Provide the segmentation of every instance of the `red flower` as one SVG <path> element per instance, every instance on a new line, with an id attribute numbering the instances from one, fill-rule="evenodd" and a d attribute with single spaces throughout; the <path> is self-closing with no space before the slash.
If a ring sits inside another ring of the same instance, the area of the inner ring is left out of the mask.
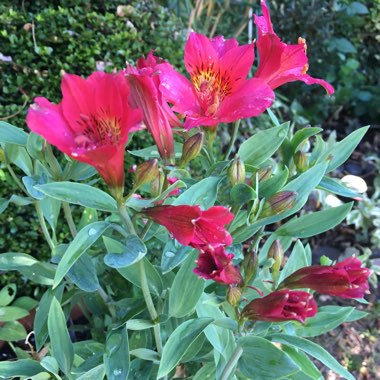
<path id="1" fill-rule="evenodd" d="M 186 129 L 201 125 L 206 126 L 214 126 L 221 122 L 229 122 L 258 115 L 265 111 L 274 101 L 274 95 L 271 89 L 265 82 L 258 78 L 246 79 L 254 60 L 254 44 L 238 46 L 237 40 L 233 39 L 226 40 L 221 36 L 210 39 L 201 34 L 191 33 L 185 47 L 184 59 L 186 68 L 190 75 L 191 81 L 177 72 L 169 65 L 161 68 L 161 90 L 165 98 L 174 105 L 173 110 L 187 116 L 184 125 Z"/>
<path id="2" fill-rule="evenodd" d="M 259 298 L 252 301 L 243 309 L 242 314 L 245 317 L 252 320 L 256 320 L 274 322 L 278 322 L 291 320 L 295 320 L 304 323 L 307 317 L 313 317 L 317 311 L 317 307 L 312 295 L 303 291 L 294 291 L 287 289 L 283 289 L 274 292 L 262 298 Z"/>
<path id="3" fill-rule="evenodd" d="M 95 72 L 85 79 L 75 75 L 65 74 L 62 80 L 62 90 L 63 98 L 60 104 L 56 105 L 49 102 L 46 98 L 38 97 L 30 108 L 27 117 L 27 124 L 32 131 L 42 136 L 50 143 L 74 159 L 87 163 L 95 167 L 108 185 L 121 194 L 124 182 L 124 151 L 129 132 L 141 121 L 141 112 L 132 108 L 128 101 L 130 89 L 122 74 L 108 74 L 101 72 Z"/>
<path id="4" fill-rule="evenodd" d="M 306 267 L 300 269 L 284 280 L 281 286 L 288 288 L 309 288 L 323 294 L 345 298 L 362 298 L 369 288 L 368 282 L 368 278 L 371 272 L 368 268 L 361 267 L 361 261 L 353 257 L 350 257 L 332 266 L 323 266 L 319 265 Z"/>
<path id="5" fill-rule="evenodd" d="M 194 269 L 194 273 L 206 279 L 210 279 L 220 283 L 229 285 L 242 283 L 242 278 L 238 269 L 233 265 L 232 260 L 234 256 L 233 254 L 227 254 L 224 247 L 211 248 L 211 247 L 200 253 L 196 262 L 198 267 Z"/>
<path id="6" fill-rule="evenodd" d="M 200 250 L 205 247 L 209 246 L 216 247 L 224 245 L 230 245 L 232 242 L 232 238 L 224 226 L 232 221 L 234 216 L 227 208 L 220 206 L 214 206 L 203 212 L 199 206 L 179 205 L 181 206 L 163 205 L 143 210 L 145 214 L 156 222 L 166 227 L 171 234 L 183 245 L 191 246 Z"/>
<path id="7" fill-rule="evenodd" d="M 308 59 L 306 53 L 306 41 L 300 37 L 297 44 L 289 45 L 282 42 L 278 36 L 274 32 L 268 9 L 265 0 L 261 0 L 263 16 L 255 16 L 255 23 L 258 28 L 258 39 L 257 46 L 260 58 L 260 62 L 255 77 L 261 79 L 274 89 L 288 82 L 300 80 L 309 85 L 314 84 L 318 84 L 324 87 L 329 95 L 334 93 L 334 89 L 330 84 L 323 80 L 314 78 L 307 74 L 308 67 Z"/>
<path id="8" fill-rule="evenodd" d="M 160 71 L 162 67 L 171 65 L 158 59 L 150 52 L 147 59 L 140 58 L 137 63 L 137 69 L 129 65 L 125 71 L 131 87 L 132 99 L 135 104 L 142 109 L 144 121 L 148 130 L 152 135 L 155 141 L 161 157 L 170 163 L 174 157 L 174 143 L 171 125 L 176 126 L 181 124 L 163 98 L 159 89 L 160 81 Z"/>

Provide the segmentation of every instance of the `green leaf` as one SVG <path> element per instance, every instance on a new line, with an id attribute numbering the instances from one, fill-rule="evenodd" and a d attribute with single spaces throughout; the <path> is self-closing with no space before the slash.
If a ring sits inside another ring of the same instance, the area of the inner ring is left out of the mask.
<path id="1" fill-rule="evenodd" d="M 161 378 L 165 376 L 179 364 L 182 358 L 191 344 L 213 320 L 212 318 L 200 318 L 196 319 L 191 319 L 178 326 L 170 336 L 164 347 L 158 373 L 157 378 Z"/>
<path id="2" fill-rule="evenodd" d="M 126 325 L 118 329 L 111 330 L 107 336 L 106 345 L 104 356 L 104 361 L 105 371 L 108 380 L 126 380 L 128 376 L 130 363 L 129 353 L 128 336 Z"/>
<path id="3" fill-rule="evenodd" d="M 322 374 L 310 359 L 304 352 L 297 349 L 291 346 L 287 345 L 282 345 L 282 349 L 292 360 L 295 364 L 299 366 L 302 372 L 304 377 L 301 377 L 301 379 L 306 379 L 306 375 L 314 380 L 319 380 L 322 378 Z"/>
<path id="4" fill-rule="evenodd" d="M 328 352 L 318 345 L 317 344 L 300 337 L 291 336 L 283 334 L 273 334 L 267 337 L 278 343 L 287 344 L 300 349 L 320 361 L 329 368 L 344 378 L 348 380 L 355 380 L 355 378 L 341 365 L 337 362 L 335 358 L 331 356 Z"/>
<path id="5" fill-rule="evenodd" d="M 1 120 L 0 123 L 0 143 L 9 143 L 17 145 L 24 146 L 27 144 L 28 134 L 21 129 Z"/>
<path id="6" fill-rule="evenodd" d="M 278 281 L 279 284 L 286 278 L 299 269 L 308 266 L 308 261 L 304 247 L 302 243 L 298 239 L 283 269 L 280 274 Z"/>
<path id="7" fill-rule="evenodd" d="M 161 268 L 163 275 L 169 272 L 185 261 L 188 255 L 191 251 L 195 251 L 191 247 L 183 246 L 178 243 L 173 239 L 169 239 L 164 248 L 163 253 L 161 257 Z"/>
<path id="8" fill-rule="evenodd" d="M 257 195 L 255 191 L 248 185 L 244 183 L 240 183 L 242 184 L 237 184 L 233 186 L 230 193 L 230 197 L 232 204 L 237 205 L 241 205 L 247 203 L 251 200 L 257 198 Z"/>
<path id="9" fill-rule="evenodd" d="M 325 176 L 324 176 L 321 181 L 318 187 L 324 190 L 326 190 L 335 194 L 345 197 L 357 199 L 361 199 L 362 195 L 355 192 L 350 189 L 341 183 L 337 181 L 332 178 Z"/>
<path id="10" fill-rule="evenodd" d="M 77 204 L 85 207 L 92 208 L 103 211 L 113 212 L 117 211 L 117 205 L 115 199 L 108 194 L 100 190 L 89 185 L 71 182 L 54 182 L 42 185 L 36 185 L 35 188 L 45 194 L 53 198 L 70 203 Z"/>
<path id="11" fill-rule="evenodd" d="M 281 145 L 287 135 L 290 123 L 286 122 L 278 127 L 274 127 L 266 130 L 257 132 L 255 135 L 244 141 L 241 145 L 237 154 L 240 156 L 244 163 L 251 164 L 255 166 L 258 166 L 264 162 L 272 156 L 278 149 Z"/>
<path id="12" fill-rule="evenodd" d="M 3 326 L 0 327 L 0 341 L 17 341 L 25 339 L 27 332 L 22 324 L 16 321 L 6 322 Z"/>
<path id="13" fill-rule="evenodd" d="M 70 269 L 67 274 L 71 281 L 76 285 L 82 290 L 86 292 L 95 292 L 99 287 L 99 281 L 98 279 L 95 265 L 91 257 L 87 253 L 83 253 Z"/>
<path id="14" fill-rule="evenodd" d="M 33 309 L 38 305 L 38 301 L 27 296 L 23 296 L 18 298 L 13 302 L 12 306 L 16 306 L 24 309 L 29 311 Z"/>
<path id="15" fill-rule="evenodd" d="M 289 171 L 287 167 L 283 168 L 285 169 L 279 171 L 275 175 L 270 178 L 259 183 L 259 193 L 260 197 L 264 197 L 266 198 L 280 191 L 283 187 L 288 179 L 289 173 Z"/>
<path id="16" fill-rule="evenodd" d="M 365 312 L 357 309 L 355 309 L 349 314 L 348 314 L 345 321 L 348 322 L 352 322 L 360 319 L 365 317 L 369 314 Z M 326 306 L 322 306 L 318 308 L 318 312 L 324 312 L 328 313 L 333 314 L 337 312 L 342 309 L 346 309 L 341 306 L 332 305 L 328 305 Z M 346 308 L 351 310 L 351 307 Z"/>
<path id="17" fill-rule="evenodd" d="M 275 233 L 279 235 L 284 235 L 301 238 L 305 238 L 319 234 L 331 229 L 343 221 L 352 208 L 353 204 L 352 202 L 340 206 L 326 209 L 321 211 L 303 215 L 298 218 L 294 218 L 282 225 Z"/>
<path id="18" fill-rule="evenodd" d="M 199 205 L 206 209 L 214 205 L 216 198 L 218 185 L 222 178 L 216 177 L 209 177 L 204 179 L 193 185 L 174 200 L 172 204 L 177 206 L 186 204 L 189 205 Z"/>
<path id="19" fill-rule="evenodd" d="M 216 378 L 215 368 L 215 364 L 213 363 L 204 363 L 206 364 L 202 367 L 200 369 L 195 375 L 193 379 L 194 380 L 203 380 L 207 379 L 211 380 Z"/>
<path id="20" fill-rule="evenodd" d="M 129 235 L 126 239 L 124 243 L 123 252 L 110 252 L 104 257 L 104 261 L 107 266 L 114 268 L 121 268 L 129 266 L 134 264 L 141 260 L 147 253 L 147 249 L 143 241 L 136 235 Z"/>
<path id="21" fill-rule="evenodd" d="M 135 156 L 140 157 L 146 159 L 160 158 L 160 154 L 159 153 L 156 145 L 154 145 L 149 147 L 137 150 L 128 150 L 129 153 Z M 182 154 L 182 150 L 183 144 L 176 142 L 174 144 L 175 157 L 180 158 Z"/>
<path id="22" fill-rule="evenodd" d="M 43 357 L 40 363 L 46 370 L 56 375 L 56 378 L 59 372 L 59 366 L 57 361 L 54 357 L 50 356 L 46 356 L 44 357 Z M 59 375 L 58 378 L 60 379 Z"/>
<path id="23" fill-rule="evenodd" d="M 78 377 L 77 380 L 103 380 L 105 375 L 105 371 L 104 364 L 101 364 L 93 368 L 87 372 Z"/>
<path id="24" fill-rule="evenodd" d="M 196 265 L 195 260 L 198 254 L 194 252 L 188 254 L 188 257 L 179 270 L 176 275 L 173 283 L 171 289 L 169 301 L 169 315 L 173 317 L 180 318 L 185 316 L 193 312 L 202 294 L 204 287 L 204 280 L 199 278 L 193 271 Z"/>
<path id="25" fill-rule="evenodd" d="M 95 222 L 86 226 L 80 230 L 72 242 L 71 242 L 58 265 L 55 276 L 54 281 L 53 289 L 57 287 L 70 269 L 80 257 L 83 254 L 87 251 L 110 226 L 110 224 L 106 222 Z"/>
<path id="26" fill-rule="evenodd" d="M 52 353 L 58 363 L 61 370 L 67 375 L 69 374 L 73 364 L 74 356 L 74 350 L 66 324 L 66 319 L 58 300 L 54 297 L 51 303 L 48 318 L 48 329 L 50 340 Z"/>
<path id="27" fill-rule="evenodd" d="M 32 158 L 38 160 L 44 161 L 44 138 L 36 133 L 30 132 L 27 138 L 27 143 L 26 145 L 27 151 Z"/>
<path id="28" fill-rule="evenodd" d="M 255 380 L 272 380 L 284 378 L 299 371 L 300 369 L 290 358 L 290 357 L 267 340 L 261 337 L 250 336 L 239 339 L 238 343 L 243 349 L 243 353 L 238 363 L 239 370 L 246 376 L 251 378 L 254 373 Z"/>
<path id="29" fill-rule="evenodd" d="M 34 360 L 28 359 L 21 359 L 23 360 L 11 361 L 4 361 L 0 362 L 0 379 L 6 379 L 24 376 L 28 377 L 33 376 L 43 371 L 43 367 L 39 363 L 39 362 Z"/>
<path id="30" fill-rule="evenodd" d="M 145 256 L 142 260 L 144 264 L 149 287 L 151 293 L 158 295 L 162 294 L 163 286 L 162 280 L 160 275 L 156 269 L 149 261 Z M 139 287 L 141 287 L 141 279 L 139 267 L 139 262 L 124 268 L 119 268 L 117 269 L 120 274 L 130 282 Z"/>
<path id="31" fill-rule="evenodd" d="M 323 131 L 323 129 L 318 127 L 306 127 L 308 128 L 303 128 L 297 131 L 294 135 L 291 141 L 291 144 L 293 149 L 293 153 L 294 153 L 302 142 L 307 139 Z"/>
<path id="32" fill-rule="evenodd" d="M 159 354 L 155 351 L 149 349 L 143 348 L 139 348 L 131 351 L 130 350 L 130 354 L 138 358 L 148 361 L 156 362 L 159 363 L 160 359 L 160 358 Z"/>
<path id="33" fill-rule="evenodd" d="M 304 337 L 314 337 L 325 333 L 337 327 L 348 319 L 350 315 L 354 312 L 355 308 L 353 307 L 341 307 L 333 312 L 324 311 L 319 309 L 317 314 L 313 317 L 307 319 L 305 324 L 297 330 L 297 335 Z"/>
<path id="34" fill-rule="evenodd" d="M 330 149 L 325 152 L 318 158 L 318 162 L 329 160 L 327 171 L 328 172 L 332 171 L 344 163 L 350 156 L 354 150 L 360 142 L 365 134 L 368 130 L 369 126 L 363 127 L 355 131 L 349 135 L 341 141 L 332 145 Z"/>
<path id="35" fill-rule="evenodd" d="M 9 305 L 14 299 L 16 295 L 17 291 L 17 288 L 15 284 L 9 284 L 2 288 L 0 292 L 0 307 Z"/>
<path id="36" fill-rule="evenodd" d="M 22 318 L 30 314 L 27 310 L 18 307 L 12 306 L 3 306 L 5 307 L 0 307 L 0 322 L 5 322 L 14 321 Z"/>
<path id="37" fill-rule="evenodd" d="M 10 144 L 6 144 L 5 146 L 5 150 L 6 156 L 9 160 L 10 162 L 14 164 L 18 167 L 28 176 L 33 176 L 33 166 L 32 161 L 25 148 L 17 145 Z"/>
<path id="38" fill-rule="evenodd" d="M 155 325 L 156 324 L 149 320 L 135 319 L 131 319 L 126 322 L 127 329 L 130 330 L 136 331 L 145 330 L 151 328 L 155 326 Z"/>

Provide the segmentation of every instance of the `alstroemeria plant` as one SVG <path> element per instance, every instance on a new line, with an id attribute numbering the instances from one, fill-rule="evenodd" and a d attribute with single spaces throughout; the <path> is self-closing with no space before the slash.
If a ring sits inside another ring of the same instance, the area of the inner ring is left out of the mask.
<path id="1" fill-rule="evenodd" d="M 24 279 L 38 284 L 44 293 L 36 292 L 38 300 L 34 318 L 34 345 L 29 338 L 30 351 L 14 350 L 19 360 L 0 363 L 0 378 L 36 378 L 115 380 L 191 378 L 196 379 L 319 379 L 323 376 L 310 357 L 314 357 L 344 378 L 352 380 L 353 376 L 325 350 L 307 339 L 326 332 L 342 323 L 361 318 L 366 314 L 352 307 L 331 305 L 318 308 L 314 291 L 333 297 L 361 298 L 369 291 L 368 279 L 371 273 L 358 258 L 347 258 L 333 265 L 325 257 L 320 265 L 313 265 L 313 248 L 306 239 L 332 228 L 343 220 L 352 207 L 352 203 L 308 213 L 299 213 L 315 188 L 354 199 L 358 196 L 342 183 L 331 179 L 333 171 L 348 159 L 368 128 L 359 129 L 335 145 L 324 143 L 320 136 L 314 149 L 314 136 L 321 132 L 320 128 L 299 128 L 296 132 L 286 123 L 280 124 L 272 111 L 263 124 L 257 125 L 255 117 L 267 110 L 275 100 L 274 90 L 285 83 L 297 80 L 323 86 L 331 96 L 333 89 L 329 83 L 306 74 L 308 63 L 304 39 L 295 45 L 287 45 L 274 33 L 266 2 L 262 1 L 262 16 L 254 16 L 259 35 L 256 43 L 239 45 L 237 39 L 211 38 L 192 31 L 185 46 L 184 61 L 188 77 L 177 72 L 170 64 L 152 53 L 117 73 L 94 72 L 87 79 L 67 73 L 62 78 L 62 101 L 56 105 L 41 97 L 35 99 L 28 112 L 27 125 L 33 133 L 29 134 L 7 123 L 0 123 L 0 143 L 4 151 L 5 163 L 19 186 L 19 193 L 1 206 L 2 211 L 10 201 L 23 205 L 34 204 L 42 232 L 51 249 L 51 258 L 45 262 L 39 257 L 38 246 L 33 256 L 20 252 L 0 253 L 0 271 L 20 271 Z M 136 166 L 129 170 L 135 179 L 125 183 L 125 149 L 131 132 L 140 149 L 127 148 L 129 158 L 136 157 Z M 229 146 L 224 148 L 218 134 L 229 130 L 228 123 L 235 123 Z M 20 310 L 27 301 L 0 315 L 26 316 Z M 239 119 L 247 139 L 237 138 Z M 154 138 L 155 146 L 145 146 L 147 132 Z M 255 47 L 259 58 L 258 69 L 254 72 Z M 247 128 L 246 117 L 257 128 L 253 131 Z M 95 168 L 108 187 L 104 187 L 91 166 Z M 63 223 L 68 225 L 71 237 L 67 238 Z M 326 95 L 316 92 L 315 101 Z M 53 151 L 49 143 L 66 155 Z M 73 311 L 81 313 L 80 323 Z M 24 171 L 21 181 L 16 175 Z"/>

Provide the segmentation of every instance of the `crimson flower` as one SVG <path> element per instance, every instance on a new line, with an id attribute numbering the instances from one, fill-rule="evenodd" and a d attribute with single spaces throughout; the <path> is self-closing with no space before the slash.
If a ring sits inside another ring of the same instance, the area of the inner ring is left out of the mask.
<path id="1" fill-rule="evenodd" d="M 231 222 L 235 216 L 226 208 L 221 206 L 215 206 L 203 211 L 199 206 L 179 205 L 181 206 L 165 205 L 144 209 L 145 214 L 159 224 L 165 226 L 170 233 L 183 245 L 190 246 L 201 250 L 205 247 L 209 246 L 216 247 L 224 245 L 230 245 L 232 242 L 232 238 L 224 226 Z"/>
<path id="2" fill-rule="evenodd" d="M 251 320 L 257 321 L 256 320 L 272 322 L 278 322 L 291 320 L 295 320 L 304 323 L 307 317 L 313 317 L 317 311 L 317 306 L 312 295 L 304 291 L 295 291 L 287 289 L 283 289 L 274 292 L 262 298 L 255 299 L 245 306 L 242 312 L 243 316 Z"/>
<path id="3" fill-rule="evenodd" d="M 160 69 L 170 65 L 164 61 L 157 58 L 150 51 L 146 59 L 140 58 L 137 62 L 137 69 L 130 65 L 128 65 L 125 71 L 128 80 L 131 86 L 132 98 L 133 103 L 142 109 L 144 122 L 148 130 L 154 138 L 161 157 L 166 161 L 170 163 L 174 157 L 174 141 L 171 126 L 179 126 L 180 122 L 163 98 L 159 89 L 160 83 Z"/>
<path id="4" fill-rule="evenodd" d="M 46 98 L 37 97 L 28 112 L 26 120 L 29 128 L 34 132 L 44 137 L 47 141 L 72 158 L 86 163 L 95 167 L 108 185 L 117 194 L 121 195 L 124 183 L 124 151 L 129 132 L 135 128 L 141 119 L 141 112 L 131 107 L 128 100 L 130 93 L 129 86 L 122 74 L 108 74 L 101 72 L 95 72 L 86 79 L 70 74 L 64 75 L 61 86 L 63 97 L 62 101 L 57 105 L 49 102 Z"/>
<path id="5" fill-rule="evenodd" d="M 314 84 L 318 84 L 324 87 L 329 95 L 334 93 L 334 89 L 330 84 L 323 80 L 314 78 L 306 73 L 309 67 L 306 52 L 306 41 L 300 37 L 297 44 L 288 45 L 282 42 L 278 36 L 274 32 L 269 12 L 265 0 L 261 0 L 263 16 L 255 16 L 255 23 L 258 29 L 258 37 L 257 46 L 260 58 L 259 65 L 254 77 L 264 81 L 273 89 L 289 82 L 300 80 L 309 85 Z"/>
<path id="6" fill-rule="evenodd" d="M 173 104 L 173 110 L 187 116 L 183 127 L 187 129 L 197 126 L 214 126 L 221 122 L 226 123 L 258 115 L 265 111 L 274 101 L 274 93 L 264 81 L 258 78 L 246 79 L 254 60 L 254 44 L 239 46 L 236 39 L 230 39 L 226 40 L 221 36 L 210 39 L 201 34 L 191 33 L 185 47 L 184 61 L 187 70 L 191 77 L 191 81 L 177 72 L 169 65 L 160 68 L 161 90 L 167 101 Z"/>
<path id="7" fill-rule="evenodd" d="M 232 260 L 235 255 L 226 253 L 225 249 L 223 246 L 215 248 L 210 247 L 200 253 L 196 261 L 197 267 L 193 270 L 197 275 L 206 279 L 210 279 L 220 283 L 229 285 L 234 284 L 239 284 L 243 281 L 239 270 L 233 265 Z"/>
<path id="8" fill-rule="evenodd" d="M 362 267 L 362 262 L 354 257 L 350 257 L 332 266 L 324 266 L 318 265 L 301 268 L 285 279 L 280 286 L 288 288 L 309 288 L 323 294 L 345 298 L 362 298 L 369 288 L 368 282 L 368 278 L 371 272 L 368 268 Z"/>

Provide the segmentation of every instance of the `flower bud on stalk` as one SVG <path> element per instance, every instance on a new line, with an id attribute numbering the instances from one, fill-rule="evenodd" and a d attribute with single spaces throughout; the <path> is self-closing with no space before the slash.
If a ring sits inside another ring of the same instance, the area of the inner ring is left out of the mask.
<path id="1" fill-rule="evenodd" d="M 232 286 L 230 286 L 227 293 L 227 300 L 233 307 L 237 307 L 239 303 L 241 296 L 241 291 L 238 287 Z"/>
<path id="2" fill-rule="evenodd" d="M 283 191 L 278 193 L 277 193 L 272 196 L 266 201 L 260 216 L 262 217 L 266 217 L 279 214 L 291 209 L 294 205 L 296 201 L 297 193 L 292 191 Z"/>
<path id="3" fill-rule="evenodd" d="M 271 271 L 273 279 L 275 282 L 278 278 L 279 274 L 281 268 L 284 255 L 283 247 L 282 246 L 279 240 L 275 240 L 271 246 L 268 252 L 268 259 L 271 258 L 275 261 L 271 268 Z"/>
<path id="4" fill-rule="evenodd" d="M 270 178 L 272 174 L 273 169 L 271 166 L 267 166 L 269 167 L 266 167 L 259 169 L 257 173 L 259 182 L 264 181 Z"/>
<path id="5" fill-rule="evenodd" d="M 241 161 L 240 157 L 235 157 L 235 158 L 232 162 L 228 170 L 228 178 L 232 186 L 236 185 L 237 184 L 244 183 L 245 179 L 245 175 L 246 175 L 244 162 Z"/>
<path id="6" fill-rule="evenodd" d="M 298 172 L 303 172 L 307 170 L 308 168 L 308 161 L 307 157 L 305 153 L 301 151 L 297 151 L 295 154 L 293 159 Z"/>
<path id="7" fill-rule="evenodd" d="M 256 276 L 258 267 L 258 256 L 255 250 L 245 256 L 242 265 L 242 267 L 244 271 L 244 284 L 248 285 L 252 279 L 253 280 Z"/>
<path id="8" fill-rule="evenodd" d="M 163 169 L 158 169 L 158 171 L 156 177 L 152 180 L 151 185 L 151 195 L 154 197 L 156 197 L 160 195 L 162 191 L 163 185 L 165 180 L 165 176 L 162 170 Z"/>
<path id="9" fill-rule="evenodd" d="M 204 134 L 203 132 L 199 132 L 194 135 L 188 138 L 185 142 L 183 148 L 182 155 L 180 163 L 180 167 L 185 165 L 189 162 L 197 157 L 201 151 L 203 145 L 204 139 Z"/>
<path id="10" fill-rule="evenodd" d="M 137 189 L 144 185 L 153 181 L 159 176 L 159 172 L 158 161 L 157 159 L 154 159 L 147 161 L 137 166 L 136 173 L 134 188 Z"/>

